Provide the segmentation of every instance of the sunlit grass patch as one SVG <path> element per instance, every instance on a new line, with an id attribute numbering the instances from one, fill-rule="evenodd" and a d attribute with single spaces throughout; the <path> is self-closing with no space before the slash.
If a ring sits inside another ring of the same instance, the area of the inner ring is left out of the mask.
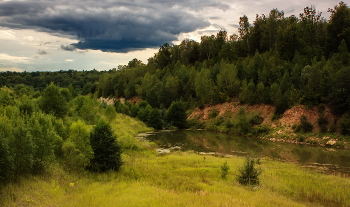
<path id="1" fill-rule="evenodd" d="M 260 186 L 242 186 L 236 180 L 238 169 L 244 164 L 244 157 L 226 157 L 204 156 L 191 152 L 176 152 L 161 156 L 157 155 L 154 150 L 143 150 L 141 151 L 129 151 L 123 155 L 124 164 L 119 172 L 109 172 L 101 174 L 89 173 L 82 175 L 67 174 L 57 166 L 43 177 L 35 177 L 28 179 L 24 179 L 18 184 L 10 184 L 0 191 L 4 201 L 3 206 L 116 206 L 346 206 L 350 205 L 349 179 L 338 176 L 326 175 L 305 169 L 295 164 L 285 163 L 262 158 L 260 166 L 262 170 Z M 224 161 L 230 168 L 226 178 L 222 180 L 220 167 Z"/>
<path id="2" fill-rule="evenodd" d="M 111 127 L 123 149 L 128 150 L 143 149 L 144 145 L 138 141 L 136 137 L 138 133 L 143 132 L 150 131 L 153 129 L 148 127 L 144 124 L 144 123 L 136 119 L 135 119 L 123 114 L 117 114 L 117 116 L 111 122 Z"/>

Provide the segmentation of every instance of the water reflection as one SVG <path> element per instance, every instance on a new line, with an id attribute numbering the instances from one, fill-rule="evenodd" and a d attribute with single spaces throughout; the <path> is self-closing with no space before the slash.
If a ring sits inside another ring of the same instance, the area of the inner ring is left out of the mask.
<path id="1" fill-rule="evenodd" d="M 217 152 L 236 155 L 251 155 L 264 157 L 268 157 L 281 160 L 296 162 L 304 165 L 307 164 L 317 163 L 324 164 L 329 164 L 350 168 L 350 150 L 310 146 L 285 143 L 275 142 L 249 137 L 244 137 L 212 132 L 200 131 L 179 130 L 177 131 L 164 131 L 148 137 L 152 141 L 156 142 L 161 147 L 181 146 L 183 150 L 193 150 L 197 152 Z"/>

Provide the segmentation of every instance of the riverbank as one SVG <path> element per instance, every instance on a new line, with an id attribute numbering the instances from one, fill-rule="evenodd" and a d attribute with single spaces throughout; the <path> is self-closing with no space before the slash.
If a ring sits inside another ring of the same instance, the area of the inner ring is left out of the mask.
<path id="1" fill-rule="evenodd" d="M 310 108 L 302 105 L 292 107 L 278 117 L 274 115 L 275 108 L 270 105 L 254 105 L 240 104 L 237 102 L 228 102 L 210 106 L 206 106 L 201 109 L 197 108 L 190 112 L 188 118 L 190 124 L 192 128 L 205 128 L 206 130 L 227 133 L 238 134 L 242 134 L 250 136 L 254 136 L 276 142 L 284 142 L 296 144 L 324 146 L 338 148 L 350 149 L 350 138 L 347 136 L 340 135 L 339 130 L 336 123 L 339 118 L 331 113 L 330 109 L 326 106 Z M 296 130 L 301 123 L 301 116 L 306 116 L 306 121 L 309 123 L 312 130 L 309 133 Z M 243 115 L 240 111 L 242 108 L 244 112 Z M 319 123 L 324 123 L 321 127 Z M 321 118 L 323 122 L 320 122 Z"/>
<path id="2" fill-rule="evenodd" d="M 349 151 L 346 149 L 341 149 L 302 144 L 289 143 L 280 141 L 273 141 L 262 139 L 258 139 L 254 137 L 240 136 L 224 133 L 219 133 L 202 130 L 177 130 L 175 131 L 160 131 L 156 133 L 153 133 L 146 137 L 146 139 L 156 143 L 158 147 L 157 152 L 160 154 L 167 154 L 171 152 L 179 150 L 186 151 L 192 150 L 200 155 L 225 156 L 229 157 L 234 156 L 250 156 L 262 158 L 266 158 L 278 161 L 298 164 L 300 166 L 319 170 L 329 174 L 337 174 L 346 176 L 350 176 L 350 160 Z"/>
<path id="3" fill-rule="evenodd" d="M 1 189 L 2 206 L 82 206 L 86 207 L 93 206 L 114 206 L 118 205 L 129 206 L 311 206 L 350 206 L 350 192 L 346 190 L 350 185 L 350 179 L 338 176 L 326 175 L 305 169 L 293 164 L 279 162 L 268 159 L 262 159 L 260 166 L 262 173 L 260 177 L 261 185 L 253 187 L 241 186 L 234 177 L 239 167 L 243 164 L 244 158 L 234 156 L 228 157 L 202 156 L 192 152 L 182 152 L 178 151 L 167 155 L 157 156 L 154 150 L 147 149 L 140 151 L 130 151 L 123 154 L 124 164 L 120 172 L 111 172 L 103 174 L 86 173 L 82 175 L 68 174 L 58 166 L 53 166 L 51 170 L 43 176 L 35 176 L 7 186 Z M 220 177 L 220 166 L 226 161 L 230 169 L 226 180 Z"/>

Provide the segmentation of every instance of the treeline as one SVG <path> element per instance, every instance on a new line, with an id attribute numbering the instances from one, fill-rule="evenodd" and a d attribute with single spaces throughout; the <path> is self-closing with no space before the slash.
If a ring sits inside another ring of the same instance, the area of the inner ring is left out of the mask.
<path id="1" fill-rule="evenodd" d="M 49 71 L 45 72 L 11 72 L 9 71 L 0 73 L 0 86 L 5 86 L 13 88 L 20 84 L 23 84 L 28 86 L 32 86 L 35 91 L 41 91 L 45 89 L 47 85 L 53 82 L 59 86 L 67 88 L 70 87 L 75 89 L 79 93 L 86 93 L 82 89 L 86 84 L 92 85 L 98 81 L 100 74 L 108 72 L 106 71 L 98 71 L 96 70 L 86 71 L 66 70 L 68 71 L 60 70 L 62 71 L 52 72 Z M 93 87 L 97 87 L 95 84 Z"/>
<path id="2" fill-rule="evenodd" d="M 93 94 L 97 97 L 124 97 L 128 99 L 138 96 L 147 101 L 151 107 L 168 109 L 173 101 L 182 101 L 186 108 L 200 107 L 206 104 L 214 104 L 234 100 L 248 104 L 271 104 L 276 106 L 276 115 L 281 114 L 287 109 L 295 105 L 302 104 L 313 106 L 323 104 L 329 105 L 334 113 L 341 116 L 347 114 L 350 108 L 349 94 L 350 70 L 350 7 L 342 1 L 333 9 L 329 9 L 330 18 L 327 22 L 313 7 L 306 7 L 302 13 L 298 16 L 285 17 L 283 11 L 274 9 L 267 15 L 258 15 L 252 25 L 246 16 L 240 17 L 239 34 L 228 35 L 226 31 L 221 31 L 211 36 L 202 36 L 201 42 L 186 39 L 179 45 L 164 44 L 154 56 L 149 59 L 147 65 L 136 59 L 131 60 L 128 64 L 106 72 L 88 71 L 81 72 L 73 71 L 22 73 L 2 73 L 0 84 L 14 88 L 14 84 L 27 79 L 26 85 L 30 85 L 37 89 L 41 89 L 52 81 L 61 86 L 82 95 Z"/>
<path id="3" fill-rule="evenodd" d="M 203 106 L 205 104 L 214 104 L 235 99 L 242 103 L 253 104 L 273 104 L 276 108 L 276 114 L 281 114 L 287 109 L 297 104 L 314 105 L 326 104 L 330 106 L 335 114 L 342 115 L 349 112 L 350 106 L 348 98 L 350 93 L 349 83 L 350 79 L 350 55 L 349 51 L 350 41 L 350 8 L 343 1 L 330 10 L 331 16 L 328 22 L 313 8 L 306 7 L 299 17 L 294 16 L 284 17 L 284 13 L 275 9 L 268 15 L 257 16 L 252 26 L 244 15 L 240 20 L 239 36 L 233 35 L 229 37 L 225 31 L 221 31 L 216 35 L 202 37 L 200 43 L 190 40 L 185 40 L 179 45 L 164 44 L 154 56 L 150 58 L 147 65 L 136 59 L 130 61 L 128 65 L 121 67 L 113 73 L 104 74 L 100 77 L 97 95 L 105 97 L 113 96 L 130 98 L 134 96 L 140 96 L 153 107 L 163 107 L 168 108 L 173 101 L 182 100 L 189 107 Z"/>

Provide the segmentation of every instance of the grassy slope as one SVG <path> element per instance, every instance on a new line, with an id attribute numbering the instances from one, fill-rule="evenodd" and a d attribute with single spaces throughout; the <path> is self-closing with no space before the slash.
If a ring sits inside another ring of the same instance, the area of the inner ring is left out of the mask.
<path id="1" fill-rule="evenodd" d="M 145 126 L 133 120 L 118 114 L 117 118 L 112 124 L 113 128 L 119 136 L 138 146 L 136 150 L 128 150 L 122 155 L 125 163 L 120 172 L 112 172 L 104 174 L 95 174 L 87 173 L 83 175 L 69 174 L 63 171 L 60 166 L 54 164 L 47 174 L 36 177 L 25 179 L 16 184 L 11 184 L 1 189 L 0 206 L 132 206 L 312 206 L 350 206 L 350 179 L 337 176 L 325 175 L 304 169 L 296 165 L 263 159 L 261 166 L 263 172 L 261 176 L 261 185 L 256 187 L 245 187 L 238 184 L 234 175 L 245 160 L 239 157 L 232 157 L 228 158 L 208 156 L 204 157 L 191 152 L 174 152 L 169 155 L 157 156 L 155 151 L 141 147 L 150 143 L 137 143 L 129 137 L 137 132 L 148 130 Z M 227 161 L 231 171 L 226 180 L 220 178 L 220 166 Z"/>

